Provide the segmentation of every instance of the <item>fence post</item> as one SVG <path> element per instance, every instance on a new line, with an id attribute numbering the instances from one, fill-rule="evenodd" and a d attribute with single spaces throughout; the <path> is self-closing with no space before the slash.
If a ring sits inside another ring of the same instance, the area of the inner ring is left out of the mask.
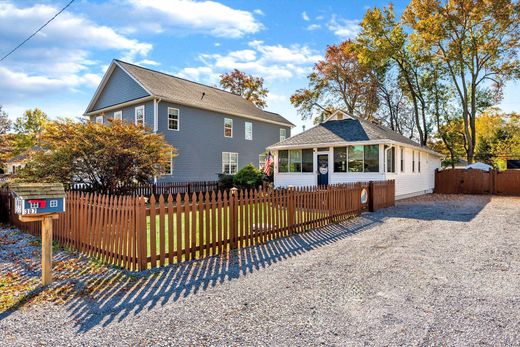
<path id="1" fill-rule="evenodd" d="M 288 190 L 288 211 L 287 209 L 288 219 L 289 233 L 292 234 L 296 229 L 296 195 L 295 188 L 289 185 Z"/>
<path id="2" fill-rule="evenodd" d="M 368 190 L 368 196 L 369 194 L 368 202 L 368 206 L 369 212 L 373 212 L 375 211 L 374 206 L 375 206 L 374 201 L 374 183 L 373 181 L 369 181 Z"/>
<path id="3" fill-rule="evenodd" d="M 233 187 L 230 191 L 230 210 L 231 214 L 230 218 L 231 236 L 230 249 L 234 249 L 238 248 L 238 189 Z"/>
<path id="4" fill-rule="evenodd" d="M 136 256 L 138 268 L 139 271 L 144 271 L 147 267 L 147 234 L 146 211 L 146 206 L 144 201 L 144 197 L 136 197 L 135 203 L 136 229 Z"/>
<path id="5" fill-rule="evenodd" d="M 439 175 L 439 169 L 437 168 L 435 169 L 434 178 L 434 193 L 438 193 Z"/>

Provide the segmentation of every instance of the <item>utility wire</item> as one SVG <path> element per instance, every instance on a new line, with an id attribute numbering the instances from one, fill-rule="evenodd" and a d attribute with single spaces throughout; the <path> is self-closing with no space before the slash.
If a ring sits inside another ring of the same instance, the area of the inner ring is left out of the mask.
<path id="1" fill-rule="evenodd" d="M 0 63 L 1 62 L 17 50 L 28 41 L 38 33 L 44 28 L 58 16 L 68 8 L 75 0 L 71 0 L 68 4 L 57 13 L 43 25 L 37 30 L 12 50 L 0 59 Z"/>

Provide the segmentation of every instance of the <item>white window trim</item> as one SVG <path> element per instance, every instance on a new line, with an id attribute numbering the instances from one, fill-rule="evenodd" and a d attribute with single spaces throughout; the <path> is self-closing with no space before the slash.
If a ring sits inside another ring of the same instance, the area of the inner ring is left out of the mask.
<path id="1" fill-rule="evenodd" d="M 177 131 L 181 130 L 180 129 L 180 109 L 172 107 L 168 107 L 167 120 L 168 124 L 167 125 L 168 130 Z M 177 110 L 177 129 L 171 129 L 170 126 L 170 110 Z"/>
<path id="2" fill-rule="evenodd" d="M 229 118 L 224 118 L 224 137 L 227 138 L 233 138 L 233 119 Z M 231 122 L 231 134 L 230 136 L 226 136 L 226 120 L 230 120 Z"/>
<path id="3" fill-rule="evenodd" d="M 251 140 L 252 142 L 253 138 L 253 123 L 251 122 L 245 122 L 244 128 L 245 130 L 245 140 Z M 248 123 L 250 125 L 250 129 L 251 129 L 250 133 L 251 137 L 249 139 L 248 136 L 247 127 Z"/>
<path id="4" fill-rule="evenodd" d="M 417 171 L 420 175 L 421 171 L 421 153 L 419 150 L 418 154 L 417 167 Z"/>
<path id="5" fill-rule="evenodd" d="M 96 116 L 95 119 L 95 123 L 98 124 L 104 124 L 104 122 L 103 115 L 98 115 L 100 116 Z"/>
<path id="6" fill-rule="evenodd" d="M 280 131 L 279 133 L 280 137 L 280 141 L 282 141 L 286 139 L 287 139 L 287 129 L 281 128 L 280 127 Z M 282 131 L 284 135 L 283 136 L 283 140 L 282 137 Z"/>
<path id="7" fill-rule="evenodd" d="M 39 208 L 39 203 L 30 203 L 30 207 L 31 209 L 35 209 Z"/>
<path id="8" fill-rule="evenodd" d="M 145 105 L 135 106 L 134 119 L 135 117 L 134 121 L 135 125 L 139 125 L 137 121 L 137 118 L 138 110 L 142 109 L 143 116 L 143 120 L 141 125 L 144 126 L 145 126 L 146 123 L 145 118 Z"/>
<path id="9" fill-rule="evenodd" d="M 222 152 L 222 173 L 229 175 L 233 175 L 237 173 L 238 172 L 239 164 L 239 153 L 235 152 Z M 225 166 L 224 155 L 226 155 L 228 160 L 228 164 L 231 168 L 231 163 L 230 156 L 232 154 L 236 154 L 236 171 L 235 173 L 231 173 L 225 172 Z"/>
<path id="10" fill-rule="evenodd" d="M 115 111 L 113 115 L 113 119 L 116 120 L 122 121 L 123 117 L 122 110 L 118 110 L 120 111 Z"/>
<path id="11" fill-rule="evenodd" d="M 51 208 L 54 207 L 58 207 L 58 201 L 56 200 L 51 200 L 49 204 L 49 205 Z"/>
<path id="12" fill-rule="evenodd" d="M 415 161 L 415 151 L 412 151 L 412 173 L 415 173 L 416 172 Z"/>

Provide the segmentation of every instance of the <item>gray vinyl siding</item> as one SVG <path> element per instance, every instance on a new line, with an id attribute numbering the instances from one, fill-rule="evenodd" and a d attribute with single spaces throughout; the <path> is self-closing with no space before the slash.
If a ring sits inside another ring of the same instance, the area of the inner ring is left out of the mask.
<path id="1" fill-rule="evenodd" d="M 287 136 L 290 136 L 290 127 L 284 127 L 274 124 L 189 107 L 162 102 L 159 105 L 159 132 L 163 133 L 167 141 L 177 149 L 177 156 L 174 160 L 174 168 L 173 175 L 161 177 L 159 181 L 183 181 L 216 180 L 218 175 L 222 170 L 222 152 L 231 152 L 238 153 L 238 165 L 239 169 L 250 163 L 258 167 L 259 155 L 265 151 L 266 147 L 279 141 L 279 128 L 287 128 Z M 180 109 L 180 131 L 168 130 L 168 121 L 167 110 L 168 106 Z M 224 137 L 224 118 L 233 118 L 233 138 Z M 253 140 L 245 140 L 245 122 L 251 122 L 253 126 Z"/>
<path id="2" fill-rule="evenodd" d="M 125 72 L 116 66 L 110 78 L 107 82 L 103 90 L 95 104 L 92 110 L 96 110 L 132 100 L 138 99 L 144 97 L 149 96 L 149 94 Z"/>
<path id="3" fill-rule="evenodd" d="M 154 115 L 154 108 L 153 101 L 147 101 L 149 102 L 141 103 L 133 104 L 133 105 L 107 112 L 104 112 L 104 118 L 103 120 L 106 125 L 107 123 L 107 119 L 112 119 L 115 112 L 122 111 L 122 117 L 125 122 L 135 123 L 135 108 L 144 105 L 145 107 L 145 124 L 147 128 L 153 129 Z M 95 121 L 96 115 L 90 117 L 91 121 Z"/>

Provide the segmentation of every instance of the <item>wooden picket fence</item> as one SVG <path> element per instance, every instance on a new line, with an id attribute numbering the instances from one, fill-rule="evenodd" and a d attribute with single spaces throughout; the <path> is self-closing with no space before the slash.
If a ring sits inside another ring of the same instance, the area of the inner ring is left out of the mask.
<path id="1" fill-rule="evenodd" d="M 368 204 L 371 210 L 394 205 L 395 181 L 354 183 L 322 187 L 265 190 L 248 190 L 168 195 L 161 194 L 157 199 L 153 194 L 148 201 L 144 197 L 124 196 L 111 196 L 69 191 L 66 198 L 66 212 L 53 225 L 53 238 L 61 244 L 120 267 L 130 270 L 141 270 L 221 254 L 231 250 L 264 243 L 273 239 L 287 236 L 341 221 L 359 215 L 363 209 L 360 197 L 363 188 L 368 188 Z M 7 212 L 8 221 L 20 228 L 36 235 L 40 233 L 40 223 L 22 223 L 14 213 L 14 202 L 8 191 L 0 191 L 0 212 Z"/>
<path id="2" fill-rule="evenodd" d="M 487 171 L 471 169 L 446 169 L 448 170 L 436 171 L 435 176 L 435 193 L 446 194 L 488 194 L 511 195 L 520 195 L 520 170 L 508 170 L 500 172 L 496 170 Z"/>

